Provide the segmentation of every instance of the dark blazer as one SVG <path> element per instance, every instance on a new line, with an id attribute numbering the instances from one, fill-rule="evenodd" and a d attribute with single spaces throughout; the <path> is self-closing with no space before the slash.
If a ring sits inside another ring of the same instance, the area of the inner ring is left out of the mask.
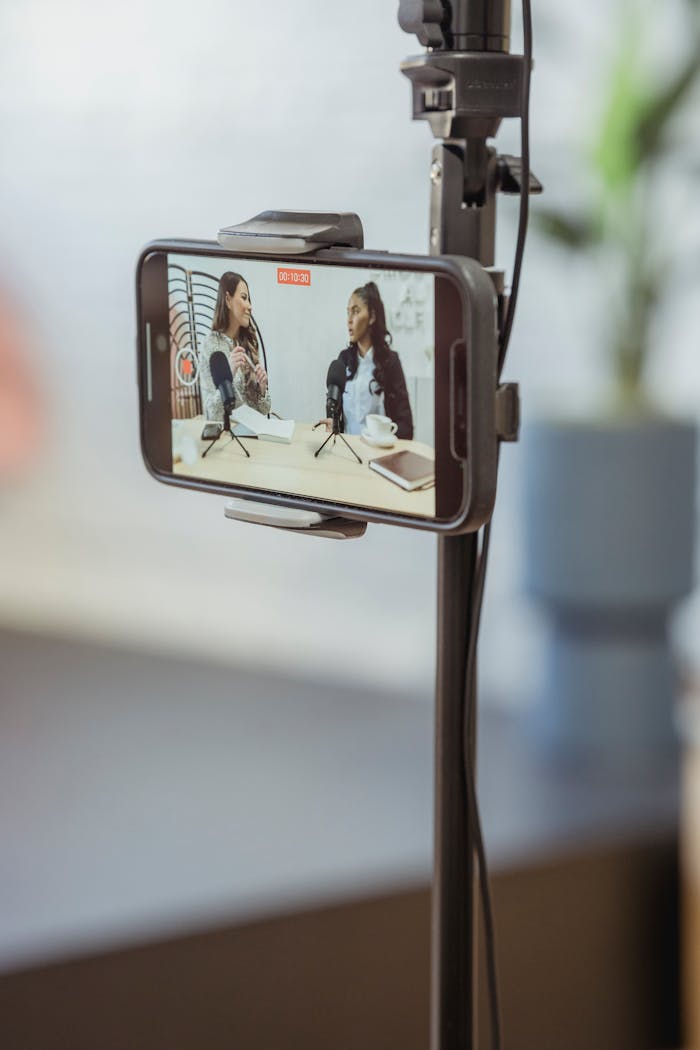
<path id="1" fill-rule="evenodd" d="M 375 348 L 375 365 L 374 376 L 383 395 L 386 415 L 397 424 L 397 438 L 413 439 L 413 420 L 405 378 L 398 353 L 392 350 L 388 351 L 383 362 L 377 361 Z M 353 379 L 357 371 L 359 356 L 359 352 L 356 344 L 352 344 L 338 354 L 338 360 L 345 366 L 347 380 Z"/>

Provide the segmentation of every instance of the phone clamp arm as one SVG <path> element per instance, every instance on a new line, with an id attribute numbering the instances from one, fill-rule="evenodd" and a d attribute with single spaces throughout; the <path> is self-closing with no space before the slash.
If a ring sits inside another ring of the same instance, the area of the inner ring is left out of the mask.
<path id="1" fill-rule="evenodd" d="M 347 539 L 358 538 L 365 534 L 367 522 L 351 520 L 341 517 L 325 516 L 312 512 L 293 509 L 241 498 L 228 500 L 224 509 L 225 516 L 229 519 L 286 530 L 301 535 L 309 535 L 335 539 Z"/>
<path id="2" fill-rule="evenodd" d="M 350 212 L 299 212 L 270 210 L 265 211 L 242 223 L 222 228 L 218 231 L 217 240 L 221 246 L 232 251 L 266 255 L 282 255 L 311 254 L 322 248 L 339 247 L 362 249 L 364 245 L 364 234 L 361 220 L 357 214 Z"/>

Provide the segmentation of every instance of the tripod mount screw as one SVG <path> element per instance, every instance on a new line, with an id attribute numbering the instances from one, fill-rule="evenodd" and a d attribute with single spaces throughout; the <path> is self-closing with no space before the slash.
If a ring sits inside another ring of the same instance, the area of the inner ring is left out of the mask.
<path id="1" fill-rule="evenodd" d="M 434 186 L 440 183 L 442 179 L 443 171 L 442 166 L 439 161 L 433 161 L 430 172 L 430 179 Z"/>

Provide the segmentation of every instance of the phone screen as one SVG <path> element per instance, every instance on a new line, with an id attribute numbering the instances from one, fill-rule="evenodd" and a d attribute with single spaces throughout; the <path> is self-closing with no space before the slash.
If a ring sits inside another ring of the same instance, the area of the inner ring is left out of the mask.
<path id="1" fill-rule="evenodd" d="M 287 261 L 168 251 L 147 255 L 141 274 L 143 352 L 146 356 L 147 442 L 164 472 L 221 489 L 254 491 L 421 518 L 435 518 L 440 510 L 435 499 L 439 469 L 448 477 L 438 461 L 446 439 L 436 432 L 436 419 L 446 411 L 436 400 L 436 358 L 440 357 L 439 341 L 456 333 L 436 333 L 436 293 L 452 283 L 428 271 L 324 264 L 304 259 Z"/>

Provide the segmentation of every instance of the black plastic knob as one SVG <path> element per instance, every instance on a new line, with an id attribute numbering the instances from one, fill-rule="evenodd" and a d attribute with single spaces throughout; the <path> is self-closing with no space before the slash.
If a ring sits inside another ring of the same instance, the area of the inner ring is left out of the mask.
<path id="1" fill-rule="evenodd" d="M 445 30 L 449 24 L 450 15 L 449 6 L 438 0 L 400 0 L 398 19 L 400 27 L 405 31 L 416 35 L 420 43 L 426 47 L 443 48 L 446 42 Z"/>

